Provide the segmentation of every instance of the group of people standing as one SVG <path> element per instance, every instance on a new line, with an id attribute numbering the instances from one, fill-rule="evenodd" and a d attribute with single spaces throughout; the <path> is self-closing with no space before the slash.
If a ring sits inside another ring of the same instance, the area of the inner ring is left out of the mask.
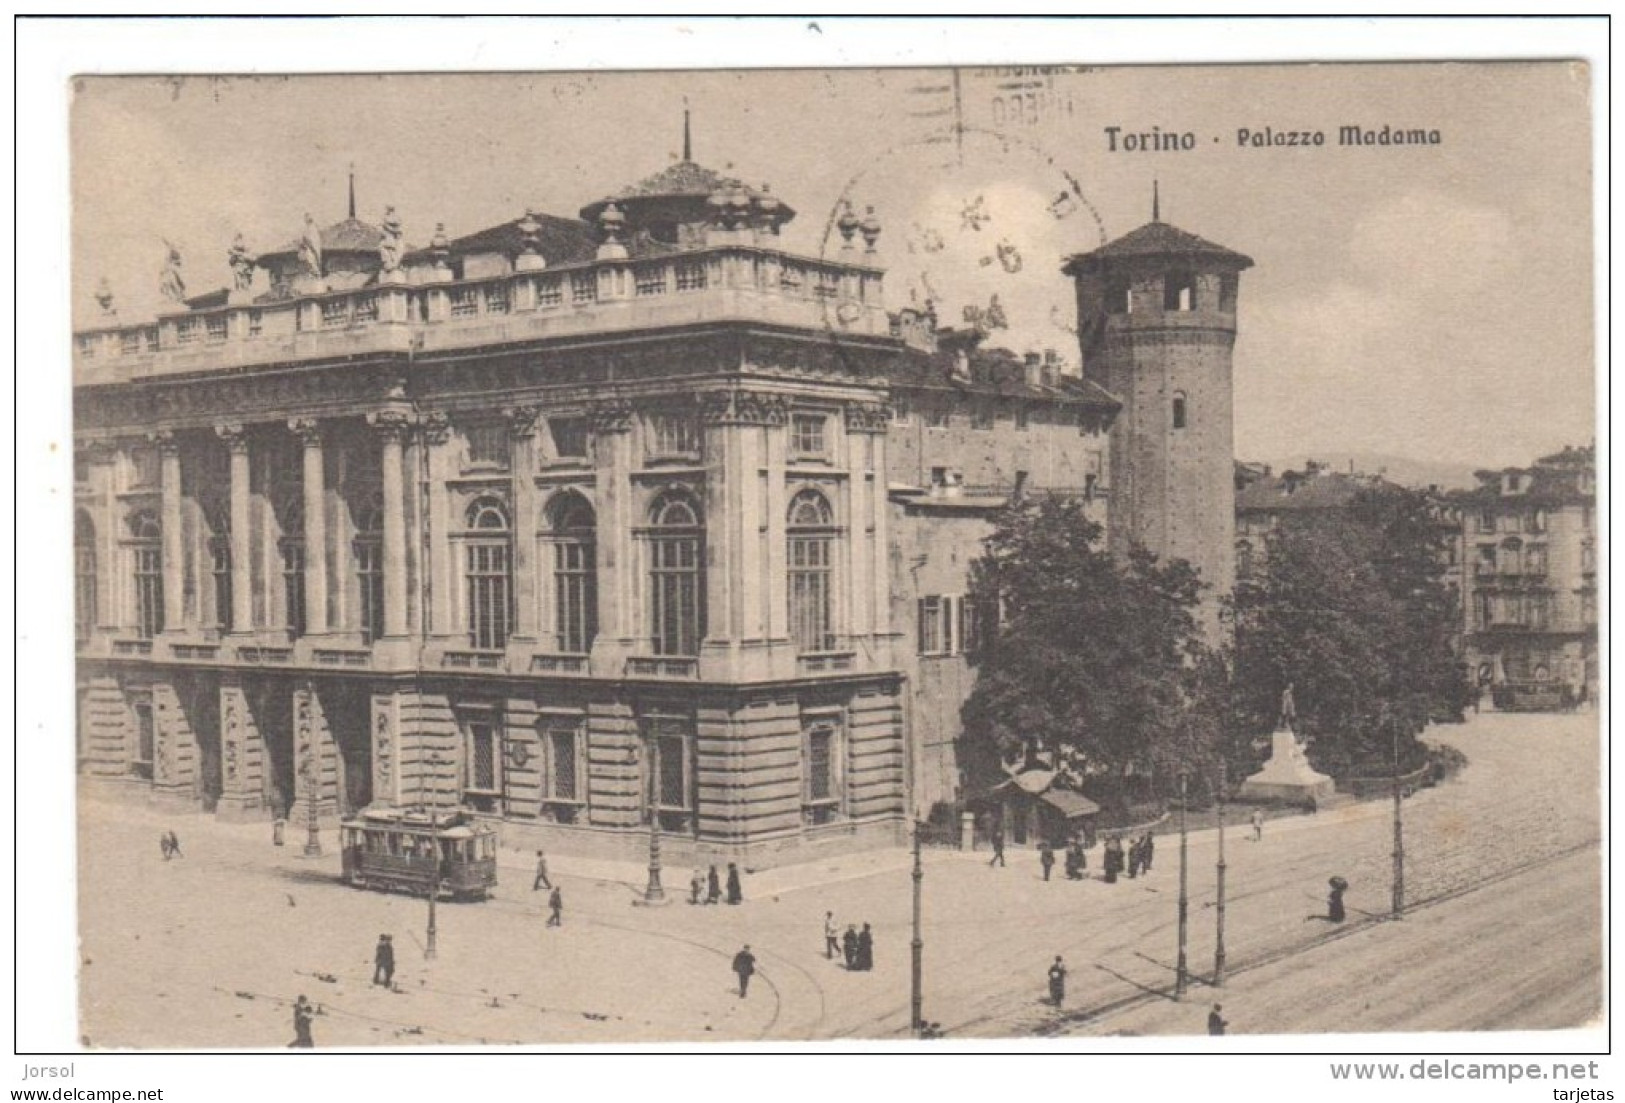
<path id="1" fill-rule="evenodd" d="M 848 924 L 843 935 L 832 912 L 826 912 L 824 930 L 826 957 L 830 960 L 842 960 L 849 971 L 871 971 L 873 967 L 873 935 L 870 923 L 864 922 L 859 930 L 857 924 Z"/>
<path id="2" fill-rule="evenodd" d="M 1149 831 L 1138 838 L 1131 840 L 1126 848 L 1120 835 L 1108 839 L 1105 845 L 1103 861 L 1104 880 L 1108 883 L 1115 883 L 1119 875 L 1126 872 L 1128 878 L 1135 878 L 1142 872 L 1149 872 L 1154 858 L 1154 837 Z"/>
<path id="3" fill-rule="evenodd" d="M 706 873 L 695 867 L 690 882 L 690 905 L 717 904 L 723 900 L 724 882 L 716 864 L 712 864 Z M 726 878 L 726 903 L 736 905 L 743 902 L 741 876 L 736 863 L 728 862 Z"/>
<path id="4" fill-rule="evenodd" d="M 1085 850 L 1081 841 L 1075 839 L 1064 848 L 1064 870 L 1068 880 L 1085 880 L 1087 868 L 1087 859 Z M 1049 882 L 1055 861 L 1055 848 L 1048 843 L 1040 846 L 1040 861 L 1043 872 L 1043 879 Z"/>

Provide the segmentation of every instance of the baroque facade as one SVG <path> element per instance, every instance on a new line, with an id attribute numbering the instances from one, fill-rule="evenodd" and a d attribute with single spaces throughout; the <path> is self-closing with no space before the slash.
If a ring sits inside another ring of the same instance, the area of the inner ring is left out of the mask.
<path id="1" fill-rule="evenodd" d="M 88 787 L 245 819 L 345 815 L 372 804 L 461 806 L 500 821 L 509 842 L 605 856 L 633 856 L 656 819 L 678 859 L 735 856 L 757 865 L 903 839 L 909 818 L 962 795 L 953 756 L 975 613 L 963 599 L 966 573 L 995 510 L 1014 494 L 1052 490 L 1088 495 L 1106 513 L 1120 450 L 1111 428 L 1122 404 L 1095 379 L 1061 372 L 1059 357 L 984 350 L 979 333 L 939 329 L 931 313 L 886 313 L 874 251 L 881 224 L 848 211 L 837 222 L 843 246 L 826 260 L 785 252 L 778 231 L 795 213 L 766 187 L 750 188 L 687 160 L 567 218 L 535 213 L 453 240 L 438 228 L 427 249 L 406 249 L 392 211 L 374 226 L 350 217 L 255 259 L 234 245 L 235 288 L 185 300 L 150 324 L 124 325 L 113 315 L 75 334 L 75 521 L 80 771 Z M 1227 378 L 1236 262 L 1183 254 L 1178 241 L 1160 262 L 1139 250 L 1135 263 L 1202 272 L 1196 298 L 1224 364 L 1192 363 Z M 1219 416 L 1218 379 L 1183 383 Z"/>

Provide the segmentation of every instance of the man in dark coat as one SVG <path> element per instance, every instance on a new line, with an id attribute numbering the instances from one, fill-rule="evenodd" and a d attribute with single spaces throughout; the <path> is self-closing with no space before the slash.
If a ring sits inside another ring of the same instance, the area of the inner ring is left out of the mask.
<path id="1" fill-rule="evenodd" d="M 734 957 L 732 967 L 738 978 L 739 985 L 738 992 L 741 999 L 746 998 L 750 979 L 755 971 L 755 959 L 748 944 Z"/>
<path id="2" fill-rule="evenodd" d="M 727 883 L 727 904 L 736 905 L 742 903 L 742 890 L 739 871 L 735 863 L 730 862 L 728 866 Z"/>
<path id="3" fill-rule="evenodd" d="M 1142 862 L 1144 871 L 1149 872 L 1152 866 L 1154 851 L 1154 836 L 1148 832 L 1144 837 L 1142 847 Z"/>
<path id="4" fill-rule="evenodd" d="M 716 865 L 712 864 L 709 868 L 707 879 L 707 894 L 705 902 L 707 905 L 719 903 L 721 898 L 721 884 L 719 875 Z"/>
<path id="5" fill-rule="evenodd" d="M 1064 1000 L 1067 971 L 1061 955 L 1057 955 L 1048 972 L 1050 999 L 1056 1007 L 1060 1007 Z"/>
<path id="6" fill-rule="evenodd" d="M 855 925 L 849 925 L 842 937 L 843 954 L 848 971 L 856 971 L 857 967 L 859 937 Z"/>
<path id="7" fill-rule="evenodd" d="M 544 850 L 538 849 L 536 853 L 536 861 L 535 874 L 533 882 L 533 891 L 537 891 L 544 887 L 551 890 L 553 885 L 549 877 L 548 866 Z"/>
<path id="8" fill-rule="evenodd" d="M 864 923 L 857 937 L 856 955 L 857 959 L 856 967 L 858 971 L 870 971 L 873 967 L 873 938 L 870 924 Z"/>
<path id="9" fill-rule="evenodd" d="M 177 835 L 172 829 L 166 835 L 168 855 L 176 858 L 183 857 Z"/>
<path id="10" fill-rule="evenodd" d="M 1001 867 L 1005 866 L 1005 858 L 1004 849 L 1005 843 L 1002 829 L 996 829 L 992 836 L 993 854 L 988 866 L 997 865 Z"/>
<path id="11" fill-rule="evenodd" d="M 1115 838 L 1111 838 L 1105 845 L 1103 861 L 1104 879 L 1106 883 L 1112 884 L 1116 882 L 1122 859 L 1121 843 Z"/>
<path id="12" fill-rule="evenodd" d="M 1207 1018 L 1207 1026 L 1209 1035 L 1216 1036 L 1223 1036 L 1228 1023 L 1222 1016 L 1222 1005 L 1214 1004 Z"/>
<path id="13" fill-rule="evenodd" d="M 1047 843 L 1040 846 L 1040 861 L 1045 882 L 1050 881 L 1052 868 L 1055 863 L 1054 849 Z"/>
<path id="14" fill-rule="evenodd" d="M 314 1048 L 311 1026 L 314 1015 L 314 1009 L 305 996 L 299 995 L 293 1008 L 293 1020 L 296 1037 L 288 1048 Z"/>
<path id="15" fill-rule="evenodd" d="M 563 903 L 560 888 L 556 886 L 551 891 L 549 899 L 550 916 L 545 926 L 552 927 L 562 927 L 562 911 Z"/>
<path id="16" fill-rule="evenodd" d="M 1138 875 L 1140 867 L 1142 849 L 1140 840 L 1136 839 L 1129 843 L 1127 854 L 1127 874 L 1130 879 L 1135 879 Z"/>
<path id="17" fill-rule="evenodd" d="M 389 934 L 380 934 L 375 952 L 375 970 L 372 982 L 375 986 L 380 984 L 387 988 L 391 987 L 395 963 L 392 939 Z"/>

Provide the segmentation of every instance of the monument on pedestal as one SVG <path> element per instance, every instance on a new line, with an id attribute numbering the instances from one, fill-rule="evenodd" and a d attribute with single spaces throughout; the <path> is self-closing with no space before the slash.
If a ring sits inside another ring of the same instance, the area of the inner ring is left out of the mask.
<path id="1" fill-rule="evenodd" d="M 1272 736 L 1272 754 L 1261 771 L 1245 779 L 1236 795 L 1240 801 L 1275 802 L 1315 806 L 1331 796 L 1336 788 L 1332 777 L 1317 772 L 1310 766 L 1293 730 L 1296 718 L 1291 685 L 1283 692 L 1280 721 Z"/>

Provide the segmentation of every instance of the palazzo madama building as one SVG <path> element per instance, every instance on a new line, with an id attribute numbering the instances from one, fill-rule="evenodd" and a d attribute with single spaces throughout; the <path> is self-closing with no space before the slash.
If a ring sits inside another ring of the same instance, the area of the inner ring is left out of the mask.
<path id="1" fill-rule="evenodd" d="M 767 187 L 751 187 L 685 160 L 568 218 L 531 212 L 457 239 L 438 229 L 425 249 L 407 248 L 395 215 L 345 221 L 291 228 L 286 247 L 254 257 L 233 246 L 234 288 L 187 299 L 145 325 L 114 316 L 74 335 L 79 771 L 88 789 L 252 820 L 314 812 L 325 824 L 372 804 L 462 806 L 500 821 L 506 841 L 610 858 L 639 854 L 652 816 L 678 859 L 727 856 L 760 865 L 903 839 L 910 819 L 960 796 L 953 751 L 970 677 L 963 653 L 977 627 L 963 581 L 994 512 L 1014 494 L 1050 490 L 1087 495 L 1107 517 L 1112 423 L 1122 405 L 1089 373 L 1061 372 L 1059 357 L 984 349 L 979 332 L 941 327 L 931 312 L 887 313 L 874 248 L 883 226 L 872 212 L 840 214 L 827 258 L 786 253 L 778 232 L 796 213 Z M 1082 267 L 1152 313 L 1164 302 L 1160 262 L 1141 247 L 1120 264 L 1104 248 Z M 1136 363 L 1156 341 L 1154 319 L 1135 316 Z M 1151 404 L 1173 399 L 1141 390 L 1136 418 Z M 1228 442 L 1228 342 L 1222 413 Z"/>

